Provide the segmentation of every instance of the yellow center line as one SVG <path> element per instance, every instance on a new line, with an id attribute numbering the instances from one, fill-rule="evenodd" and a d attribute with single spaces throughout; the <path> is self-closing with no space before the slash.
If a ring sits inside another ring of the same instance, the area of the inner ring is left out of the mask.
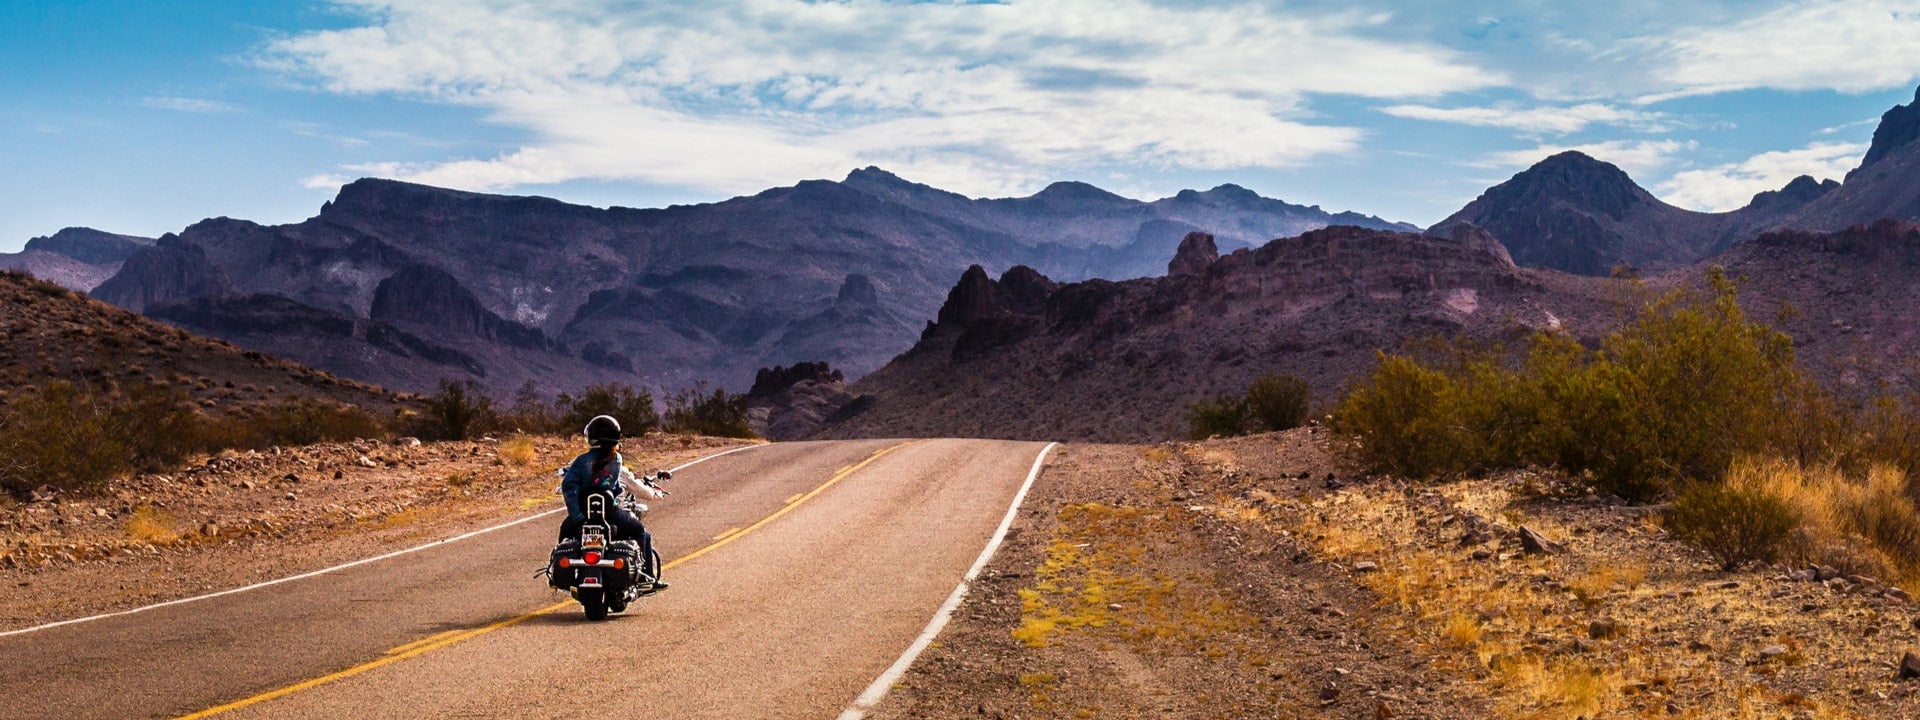
<path id="1" fill-rule="evenodd" d="M 239 709 L 356 675 L 517 624 L 541 615 L 564 609 L 576 604 L 572 598 L 518 616 L 466 631 L 448 631 L 402 645 L 387 651 L 384 657 L 343 670 L 179 717 L 177 720 L 196 720 Z M 915 441 L 910 441 L 887 447 L 875 452 L 859 463 L 841 468 L 823 484 L 795 499 L 791 498 L 778 510 L 743 529 L 725 534 L 711 543 L 662 566 L 662 573 L 728 544 L 768 524 L 883 456 Z"/>
<path id="2" fill-rule="evenodd" d="M 803 493 L 801 494 L 796 494 L 786 499 L 782 504 L 791 504 L 801 499 L 804 495 Z"/>
<path id="3" fill-rule="evenodd" d="M 733 527 L 720 534 L 712 538 L 712 540 L 717 541 L 727 538 L 741 531 L 741 528 L 737 527 Z"/>

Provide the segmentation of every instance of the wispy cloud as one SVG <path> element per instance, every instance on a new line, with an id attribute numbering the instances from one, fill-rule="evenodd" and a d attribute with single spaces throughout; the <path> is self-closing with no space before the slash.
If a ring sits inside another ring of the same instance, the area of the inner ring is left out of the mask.
<path id="1" fill-rule="evenodd" d="M 1310 13 L 1256 4 L 1175 8 L 1136 0 L 1013 0 L 1003 3 L 811 3 L 764 0 L 675 3 L 560 4 L 506 0 L 456 4 L 423 0 L 356 0 L 366 26 L 297 35 L 268 45 L 260 62 L 331 92 L 385 94 L 484 108 L 492 121 L 530 131 L 529 143 L 496 156 L 354 166 L 344 169 L 479 190 L 581 179 L 628 179 L 739 192 L 875 162 L 966 193 L 997 194 L 1028 188 L 1067 169 L 1104 165 L 1170 169 L 1285 167 L 1356 149 L 1363 132 L 1311 114 L 1307 99 L 1319 93 L 1406 100 L 1498 85 L 1506 80 L 1439 46 L 1378 37 L 1388 16 L 1348 12 Z"/>
<path id="2" fill-rule="evenodd" d="M 1495 152 L 1468 164 L 1477 167 L 1500 168 L 1530 166 L 1550 156 L 1569 151 L 1578 151 L 1600 160 L 1614 164 L 1632 176 L 1643 177 L 1661 170 L 1671 164 L 1677 154 L 1697 147 L 1696 141 L 1662 140 L 1650 140 L 1634 141 L 1615 140 L 1595 143 L 1567 145 L 1547 144 L 1525 149 Z"/>
<path id="3" fill-rule="evenodd" d="M 240 107 L 229 103 L 206 99 L 182 97 L 147 97 L 140 100 L 140 105 L 148 108 L 191 113 L 228 113 L 241 111 Z"/>
<path id="4" fill-rule="evenodd" d="M 1382 112 L 1399 117 L 1486 127 L 1508 128 L 1534 134 L 1567 134 L 1580 131 L 1592 125 L 1623 126 L 1646 132 L 1663 132 L 1671 128 L 1668 118 L 1662 113 L 1618 107 L 1601 103 L 1586 103 L 1570 106 L 1546 106 L 1526 108 L 1511 105 L 1445 108 L 1422 105 L 1396 105 L 1382 108 Z"/>
<path id="5" fill-rule="evenodd" d="M 1860 92 L 1910 86 L 1920 77 L 1920 8 L 1909 0 L 1802 0 L 1747 19 L 1719 26 L 1682 28 L 1651 43 L 1665 56 L 1664 66 L 1655 74 L 1670 87 L 1643 98 L 1651 102 L 1673 97 L 1758 88 Z"/>
<path id="6" fill-rule="evenodd" d="M 1868 148 L 1865 143 L 1814 143 L 1798 149 L 1757 154 L 1743 161 L 1709 168 L 1681 171 L 1654 189 L 1662 198 L 1674 205 L 1704 211 L 1726 211 L 1745 206 L 1757 192 L 1780 189 L 1796 176 L 1807 175 L 1820 179 L 1839 179 L 1857 165 Z"/>

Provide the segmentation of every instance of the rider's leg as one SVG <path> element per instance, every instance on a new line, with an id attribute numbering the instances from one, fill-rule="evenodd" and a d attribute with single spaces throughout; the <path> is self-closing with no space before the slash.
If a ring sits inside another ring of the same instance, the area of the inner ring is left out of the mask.
<path id="1" fill-rule="evenodd" d="M 577 519 L 570 515 L 564 520 L 560 527 L 559 534 L 559 540 L 564 541 L 571 538 L 577 539 L 582 526 L 584 523 L 584 519 Z"/>
<path id="2" fill-rule="evenodd" d="M 642 561 L 648 575 L 659 580 L 660 569 L 654 564 L 655 556 L 651 536 L 640 519 L 622 508 L 613 513 L 613 520 L 619 528 L 622 537 L 637 538 L 641 545 Z"/>

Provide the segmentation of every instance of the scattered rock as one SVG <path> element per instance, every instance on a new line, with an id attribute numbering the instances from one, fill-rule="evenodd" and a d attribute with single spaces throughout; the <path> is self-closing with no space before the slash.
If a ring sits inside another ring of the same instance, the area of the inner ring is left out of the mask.
<path id="1" fill-rule="evenodd" d="M 1711 589 L 1727 590 L 1740 588 L 1741 584 L 1737 581 L 1727 581 L 1713 584 Z"/>
<path id="2" fill-rule="evenodd" d="M 1559 554 L 1565 552 L 1564 546 L 1547 538 L 1536 531 L 1524 526 L 1519 529 L 1519 539 L 1524 551 L 1529 554 Z"/>
<path id="3" fill-rule="evenodd" d="M 1352 566 L 1355 572 L 1365 573 L 1377 571 L 1379 567 L 1377 563 L 1370 561 L 1359 561 Z"/>
<path id="4" fill-rule="evenodd" d="M 1817 573 L 1817 580 L 1824 581 L 1829 581 L 1840 577 L 1840 571 L 1832 566 L 1819 566 L 1815 569 Z"/>
<path id="5" fill-rule="evenodd" d="M 370 468 L 378 467 L 377 463 L 376 463 L 368 457 L 362 454 L 356 461 L 360 466 Z"/>
<path id="6" fill-rule="evenodd" d="M 209 538 L 218 536 L 220 532 L 220 527 L 215 523 L 210 522 L 203 525 L 200 529 L 201 535 Z"/>
<path id="7" fill-rule="evenodd" d="M 1904 680 L 1920 678 L 1920 655 L 1912 652 L 1906 652 L 1900 662 L 1896 678 Z"/>
<path id="8" fill-rule="evenodd" d="M 1614 636 L 1619 633 L 1619 626 L 1617 622 L 1611 619 L 1604 618 L 1592 621 L 1588 628 L 1588 634 L 1591 639 L 1599 640 Z"/>
<path id="9" fill-rule="evenodd" d="M 1775 644 L 1762 648 L 1759 652 L 1759 659 L 1763 662 L 1771 661 L 1787 653 L 1787 648 L 1782 645 Z"/>
<path id="10" fill-rule="evenodd" d="M 393 445 L 401 447 L 418 447 L 422 445 L 421 441 L 414 437 L 401 437 L 393 441 Z"/>

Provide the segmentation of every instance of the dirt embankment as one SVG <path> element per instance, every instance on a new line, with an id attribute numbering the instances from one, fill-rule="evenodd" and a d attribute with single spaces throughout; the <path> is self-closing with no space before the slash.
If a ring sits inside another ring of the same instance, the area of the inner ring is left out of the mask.
<path id="1" fill-rule="evenodd" d="M 1800 581 L 1781 566 L 1727 574 L 1701 552 L 1665 537 L 1656 513 L 1585 499 L 1548 499 L 1562 484 L 1550 475 L 1522 473 L 1436 485 L 1409 486 L 1343 469 L 1314 429 L 1199 444 L 1064 447 L 1037 484 L 1016 529 L 941 638 L 883 705 L 879 717 L 1463 717 L 1920 717 L 1920 682 L 1897 678 L 1903 652 L 1920 649 L 1920 613 L 1906 601 L 1857 583 Z M 1529 552 L 1521 538 L 1523 526 L 1551 542 L 1548 552 Z"/>
<path id="2" fill-rule="evenodd" d="M 294 574 L 396 550 L 558 506 L 555 471 L 582 449 L 572 438 L 532 437 L 459 442 L 341 443 L 241 453 L 229 451 L 172 474 L 139 476 L 119 483 L 99 496 L 51 496 L 20 504 L 0 494 L 0 629 L 9 629 L 184 597 Z M 652 434 L 625 442 L 622 453 L 635 468 L 669 467 L 743 441 Z"/>

